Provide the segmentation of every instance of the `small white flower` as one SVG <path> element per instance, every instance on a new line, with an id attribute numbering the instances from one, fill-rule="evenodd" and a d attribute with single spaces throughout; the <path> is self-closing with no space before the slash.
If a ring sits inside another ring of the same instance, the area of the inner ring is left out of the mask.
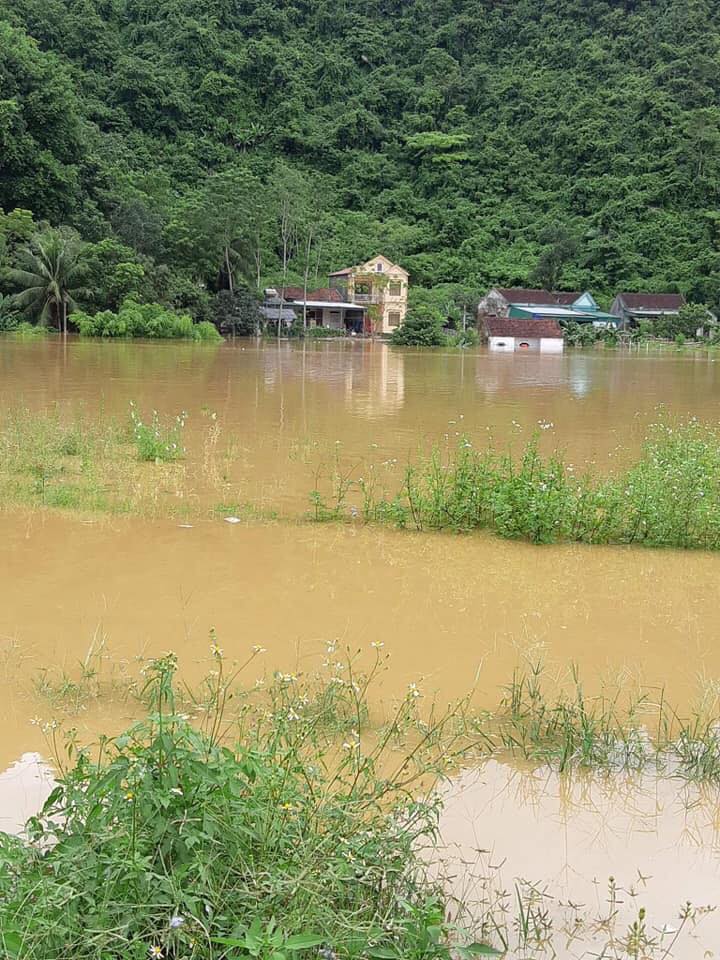
<path id="1" fill-rule="evenodd" d="M 177 929 L 181 927 L 185 922 L 183 917 L 179 915 L 175 915 L 170 918 L 169 925 L 171 929 Z"/>

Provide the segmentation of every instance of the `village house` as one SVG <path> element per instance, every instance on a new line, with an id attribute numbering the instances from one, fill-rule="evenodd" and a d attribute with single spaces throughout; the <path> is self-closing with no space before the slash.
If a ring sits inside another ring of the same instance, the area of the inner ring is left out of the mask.
<path id="1" fill-rule="evenodd" d="M 686 303 L 684 296 L 675 293 L 653 294 L 631 293 L 618 293 L 611 307 L 611 311 L 617 318 L 622 327 L 636 326 L 642 321 L 654 321 L 667 316 L 677 316 L 680 310 Z"/>
<path id="2" fill-rule="evenodd" d="M 277 322 L 282 312 L 282 320 L 288 327 L 294 320 L 301 321 L 304 316 L 308 325 L 343 330 L 353 334 L 392 333 L 404 320 L 407 310 L 408 283 L 409 275 L 404 269 L 383 256 L 377 256 L 370 261 L 332 273 L 329 278 L 329 287 L 305 290 L 297 285 L 266 289 L 264 303 L 260 310 L 268 322 Z"/>
<path id="3" fill-rule="evenodd" d="M 407 308 L 409 274 L 401 267 L 382 255 L 378 255 L 365 263 L 333 272 L 329 278 L 330 287 L 338 291 L 344 300 L 366 308 L 368 332 L 383 334 L 391 333 L 404 322 Z"/>
<path id="4" fill-rule="evenodd" d="M 551 291 L 523 288 L 493 288 L 480 302 L 478 308 L 478 317 L 480 321 L 484 316 L 507 317 L 515 319 L 569 321 L 582 324 L 590 323 L 597 329 L 615 325 L 619 322 L 616 316 L 602 311 L 590 293 Z"/>
<path id="5" fill-rule="evenodd" d="M 520 352 L 562 353 L 564 348 L 564 337 L 562 329 L 556 319 L 527 319 L 492 316 L 483 316 L 480 321 L 481 332 L 491 351 L 504 352 Z"/>
<path id="6" fill-rule="evenodd" d="M 282 288 L 274 288 L 265 290 L 265 302 L 261 310 L 267 320 L 277 322 L 282 300 L 282 318 L 286 325 L 290 325 L 293 321 L 302 321 L 304 316 L 309 327 L 317 326 L 345 330 L 350 333 L 363 333 L 366 328 L 366 311 L 362 306 L 346 301 L 338 290 L 327 287 L 323 288 L 309 289 L 306 294 L 302 286 L 286 286 Z"/>

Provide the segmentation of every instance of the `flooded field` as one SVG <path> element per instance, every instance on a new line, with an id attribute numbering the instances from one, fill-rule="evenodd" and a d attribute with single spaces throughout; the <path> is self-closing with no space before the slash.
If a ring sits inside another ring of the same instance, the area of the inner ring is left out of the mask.
<path id="1" fill-rule="evenodd" d="M 716 697 L 720 671 L 719 556 L 701 552 L 568 545 L 540 547 L 479 534 L 457 536 L 305 522 L 311 489 L 339 462 L 357 475 L 374 468 L 391 482 L 408 460 L 433 443 L 454 443 L 460 435 L 504 449 L 539 433 L 544 450 L 561 449 L 580 470 L 589 463 L 602 472 L 637 451 L 650 425 L 660 416 L 720 418 L 720 367 L 712 357 L 679 353 L 569 352 L 563 356 L 491 355 L 483 351 L 404 351 L 373 343 L 262 344 L 240 341 L 215 348 L 167 344 L 3 341 L 0 345 L 0 411 L 56 409 L 127 420 L 131 402 L 145 415 L 175 416 L 186 410 L 182 497 L 228 509 L 147 518 L 13 507 L 0 510 L 0 770 L 28 752 L 48 753 L 43 723 L 56 719 L 90 741 L 100 731 L 115 732 L 136 715 L 137 704 L 122 693 L 138 674 L 139 660 L 174 649 L 189 683 L 209 670 L 209 634 L 214 629 L 228 659 L 244 662 L 255 643 L 268 650 L 248 667 L 249 684 L 276 669 L 310 673 L 319 666 L 330 642 L 370 660 L 375 643 L 391 655 L 374 704 L 379 714 L 414 682 L 428 700 L 445 703 L 472 690 L 475 707 L 493 709 L 515 670 L 542 661 L 561 684 L 575 663 L 590 695 L 608 687 L 640 691 L 687 712 L 698 697 Z M 642 806 L 649 782 L 605 790 L 497 765 L 484 767 L 485 781 L 469 775 L 448 807 L 445 838 L 463 864 L 477 844 L 494 863 L 508 859 L 502 882 L 512 890 L 513 878 L 549 882 L 563 899 L 603 897 L 609 871 L 616 869 L 625 888 L 638 881 L 632 870 L 656 874 L 647 896 L 664 918 L 685 899 L 713 902 L 718 873 L 714 796 L 693 795 L 691 819 L 674 780 L 656 781 L 662 815 Z M 0 781 L 0 817 L 12 821 L 14 775 Z M 663 881 L 681 836 L 689 842 L 672 884 Z M 93 696 L 76 693 L 83 665 L 93 676 Z M 208 480 L 208 436 L 223 474 Z M 649 833 L 627 811 L 638 803 L 654 825 Z M 556 819 L 561 799 L 570 819 Z M 226 523 L 243 505 L 239 523 Z"/>

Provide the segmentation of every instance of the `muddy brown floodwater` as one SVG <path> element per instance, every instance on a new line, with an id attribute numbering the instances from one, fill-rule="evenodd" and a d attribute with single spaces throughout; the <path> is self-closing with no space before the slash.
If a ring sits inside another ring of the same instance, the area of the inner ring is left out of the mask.
<path id="1" fill-rule="evenodd" d="M 141 411 L 173 415 L 187 410 L 187 472 L 199 471 L 209 416 L 234 452 L 227 480 L 227 500 L 279 511 L 283 520 L 229 525 L 220 517 L 181 525 L 178 520 L 99 517 L 15 509 L 0 512 L 0 770 L 28 751 L 47 751 L 36 717 L 66 719 L 57 703 L 42 695 L 42 669 L 74 676 L 91 646 L 102 651 L 109 677 L 136 658 L 174 649 L 190 678 L 207 672 L 209 630 L 215 627 L 227 657 L 243 659 L 254 643 L 268 648 L 262 664 L 252 664 L 252 675 L 275 668 L 312 669 L 331 640 L 368 653 L 372 642 L 383 641 L 391 658 L 378 695 L 392 697 L 420 678 L 424 692 L 446 701 L 474 687 L 479 704 L 493 707 L 516 665 L 543 658 L 552 673 L 576 663 L 591 690 L 605 680 L 661 691 L 682 711 L 720 675 L 720 616 L 717 599 L 720 557 L 701 553 L 581 546 L 542 547 L 506 542 L 481 534 L 463 537 L 300 523 L 317 476 L 337 457 L 360 474 L 372 465 L 390 476 L 430 443 L 453 443 L 459 434 L 503 447 L 523 444 L 539 427 L 544 448 L 560 447 L 574 464 L 605 470 L 637 450 L 648 428 L 660 416 L 695 416 L 715 423 L 720 415 L 720 366 L 712 356 L 679 353 L 569 352 L 563 356 L 491 355 L 483 350 L 422 352 L 363 342 L 196 345 L 0 341 L 0 410 L 23 406 L 126 417 L 132 400 Z M 87 739 L 130 718 L 130 705 L 110 700 L 85 706 L 69 719 Z M 716 841 L 702 848 L 714 859 Z"/>

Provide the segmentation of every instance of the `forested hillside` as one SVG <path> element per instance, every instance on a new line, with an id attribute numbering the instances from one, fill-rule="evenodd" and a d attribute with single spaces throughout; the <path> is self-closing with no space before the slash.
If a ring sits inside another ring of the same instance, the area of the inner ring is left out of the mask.
<path id="1" fill-rule="evenodd" d="M 253 289 L 286 274 L 296 280 L 382 252 L 403 264 L 419 286 L 551 283 L 608 296 L 617 288 L 679 291 L 716 305 L 720 298 L 720 7 L 711 0 L 207 0 L 0 0 L 0 208 L 31 210 L 35 223 L 20 213 L 2 220 L 6 259 L 39 221 L 72 226 L 92 247 L 97 306 L 115 306 L 127 293 L 202 310 L 203 290 L 245 283 Z"/>

